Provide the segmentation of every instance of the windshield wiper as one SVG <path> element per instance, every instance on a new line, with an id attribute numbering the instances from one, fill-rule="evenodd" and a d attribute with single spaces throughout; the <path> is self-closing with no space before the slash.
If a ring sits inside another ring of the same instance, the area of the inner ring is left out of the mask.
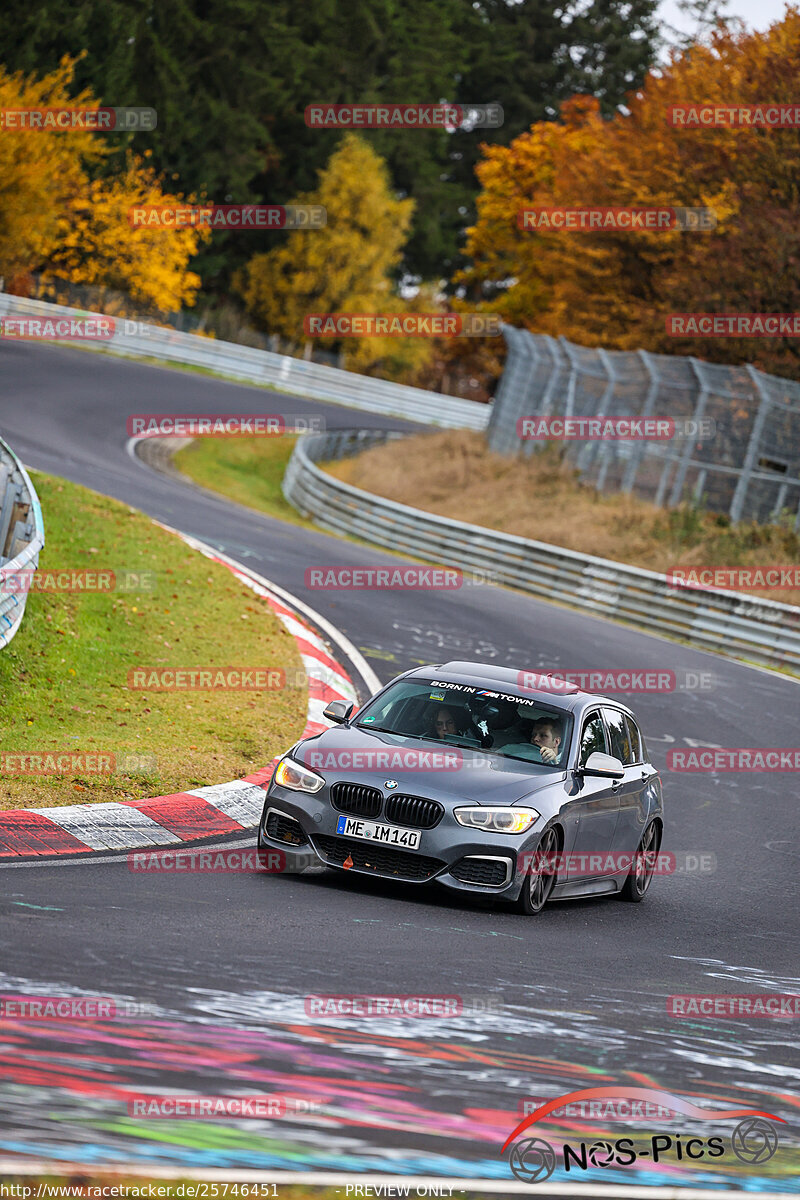
<path id="1" fill-rule="evenodd" d="M 382 732 L 399 736 L 413 737 L 417 735 L 400 733 L 399 731 L 371 724 L 368 725 L 359 723 L 355 726 L 368 732 Z"/>

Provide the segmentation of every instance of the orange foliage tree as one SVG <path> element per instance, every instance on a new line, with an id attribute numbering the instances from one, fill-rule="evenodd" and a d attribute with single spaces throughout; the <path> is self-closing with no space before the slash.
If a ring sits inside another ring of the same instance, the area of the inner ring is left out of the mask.
<path id="1" fill-rule="evenodd" d="M 169 312 L 193 302 L 201 280 L 188 267 L 208 229 L 132 229 L 126 215 L 133 204 L 170 204 L 180 199 L 165 192 L 156 176 L 143 160 L 129 156 L 120 170 L 109 174 L 99 171 L 116 135 L 82 129 L 33 131 L 9 128 L 0 130 L 0 274 L 7 282 L 30 273 L 39 273 L 44 282 L 56 278 L 77 284 L 101 284 L 130 294 L 137 303 Z M 80 108 L 94 111 L 101 105 L 88 91 L 69 96 L 75 61 L 65 58 L 57 70 L 42 79 L 8 74 L 0 65 L 0 109 Z"/>
<path id="2" fill-rule="evenodd" d="M 458 276 L 511 323 L 585 344 L 627 349 L 639 347 L 724 361 L 750 362 L 781 374 L 796 374 L 800 340 L 676 338 L 665 333 L 666 315 L 679 312 L 800 312 L 800 130 L 746 126 L 681 127 L 667 121 L 670 106 L 796 104 L 800 62 L 800 12 L 791 8 L 784 19 L 763 33 L 742 33 L 719 27 L 707 43 L 693 46 L 647 77 L 641 89 L 628 97 L 626 110 L 606 121 L 592 97 L 576 97 L 563 106 L 559 122 L 537 124 L 507 147 L 487 146 L 477 172 L 482 185 L 476 225 L 468 231 L 469 267 Z M 703 206 L 713 210 L 718 224 L 712 232 L 518 230 L 517 212 L 524 207 L 652 206 Z"/>

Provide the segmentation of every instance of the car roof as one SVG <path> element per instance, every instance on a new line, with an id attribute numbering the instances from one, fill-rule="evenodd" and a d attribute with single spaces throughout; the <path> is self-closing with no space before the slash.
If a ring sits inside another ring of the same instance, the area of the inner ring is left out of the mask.
<path id="1" fill-rule="evenodd" d="M 541 699 L 542 704 L 551 704 L 577 714 L 601 701 L 620 708 L 634 716 L 628 706 L 616 699 L 585 691 L 570 683 L 559 684 L 556 691 L 545 688 L 533 688 L 521 683 L 522 676 L 535 675 L 546 679 L 547 672 L 536 672 L 529 668 L 524 670 L 464 660 L 452 660 L 446 663 L 421 666 L 407 673 L 407 677 L 425 677 L 434 673 L 446 676 L 449 681 L 470 686 L 480 686 L 519 695 L 525 698 Z"/>

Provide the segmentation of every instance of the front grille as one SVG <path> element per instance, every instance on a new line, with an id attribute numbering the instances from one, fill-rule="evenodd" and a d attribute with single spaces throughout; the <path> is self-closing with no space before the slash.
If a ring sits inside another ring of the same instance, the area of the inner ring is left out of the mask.
<path id="1" fill-rule="evenodd" d="M 353 868 L 383 876 L 411 881 L 426 881 L 444 867 L 444 862 L 434 858 L 400 851 L 385 846 L 363 845 L 351 839 L 325 835 L 316 835 L 315 846 L 323 858 L 333 865 L 342 866 L 347 858 L 351 857 Z"/>
<path id="2" fill-rule="evenodd" d="M 308 844 L 306 836 L 299 822 L 290 817 L 273 810 L 268 813 L 266 827 L 267 836 L 279 841 L 294 845 L 304 845 Z"/>
<path id="3" fill-rule="evenodd" d="M 497 887 L 503 885 L 506 881 L 508 873 L 507 861 L 485 858 L 471 858 L 467 857 L 459 861 L 451 870 L 451 874 L 464 883 L 490 887 Z"/>
<path id="4" fill-rule="evenodd" d="M 445 810 L 443 805 L 436 801 L 409 795 L 400 794 L 387 797 L 384 813 L 387 821 L 409 827 L 428 829 L 433 828 L 441 819 Z"/>
<path id="5" fill-rule="evenodd" d="M 375 817 L 381 812 L 382 795 L 379 790 L 362 784 L 340 782 L 333 785 L 331 792 L 331 804 L 337 811 L 347 814 L 368 817 Z"/>

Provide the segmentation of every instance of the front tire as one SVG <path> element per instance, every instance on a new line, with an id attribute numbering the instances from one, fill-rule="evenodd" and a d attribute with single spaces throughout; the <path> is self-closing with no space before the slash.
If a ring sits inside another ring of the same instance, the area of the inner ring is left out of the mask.
<path id="1" fill-rule="evenodd" d="M 619 894 L 622 899 L 632 903 L 642 903 L 651 883 L 661 842 L 661 830 L 659 822 L 654 819 L 646 826 L 636 853 L 634 870 L 628 875 Z"/>
<path id="2" fill-rule="evenodd" d="M 536 870 L 529 867 L 529 872 L 526 876 L 517 903 L 519 910 L 525 914 L 533 916 L 540 913 L 551 894 L 556 881 L 556 873 L 551 870 L 545 874 L 542 869 Z M 544 832 L 534 856 L 550 857 L 557 855 L 559 847 L 557 829 L 551 828 Z"/>
<path id="3" fill-rule="evenodd" d="M 263 843 L 262 836 L 262 831 L 266 817 L 267 807 L 267 803 L 265 799 L 265 803 L 259 820 L 257 832 L 257 849 L 262 850 L 270 848 Z"/>

